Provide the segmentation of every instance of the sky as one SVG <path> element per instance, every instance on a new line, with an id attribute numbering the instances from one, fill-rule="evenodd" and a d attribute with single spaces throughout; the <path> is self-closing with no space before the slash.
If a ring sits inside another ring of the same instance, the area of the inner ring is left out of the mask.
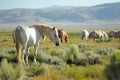
<path id="1" fill-rule="evenodd" d="M 64 6 L 85 6 L 83 7 L 87 6 L 91 6 L 107 3 L 120 2 L 120 0 L 0 0 L 0 10 L 4 9 L 8 9 L 21 8 L 28 8 L 37 9 L 42 8 L 49 7 L 57 5 Z"/>

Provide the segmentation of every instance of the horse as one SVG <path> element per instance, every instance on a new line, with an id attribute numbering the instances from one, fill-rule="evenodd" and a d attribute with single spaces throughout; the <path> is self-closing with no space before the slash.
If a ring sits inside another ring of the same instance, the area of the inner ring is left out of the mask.
<path id="1" fill-rule="evenodd" d="M 13 30 L 12 33 L 13 42 L 15 43 L 15 30 Z"/>
<path id="2" fill-rule="evenodd" d="M 108 38 L 107 32 L 106 34 L 104 31 L 100 30 L 96 31 L 92 31 L 89 36 L 90 39 L 94 39 L 92 40 L 95 41 L 95 39 L 101 39 L 99 40 L 104 41 L 105 38 Z"/>
<path id="3" fill-rule="evenodd" d="M 22 62 L 24 64 L 28 64 L 28 60 L 29 52 L 30 47 L 34 46 L 34 62 L 36 63 L 37 50 L 38 50 L 40 40 L 44 35 L 48 35 L 57 47 L 58 45 L 59 47 L 60 43 L 58 33 L 58 32 L 57 28 L 54 27 L 52 28 L 48 26 L 40 25 L 33 25 L 31 26 L 17 26 L 13 32 L 13 40 L 15 41 L 17 54 L 17 58 L 18 62 Z M 22 46 L 22 52 L 21 54 L 20 43 Z M 24 56 L 26 53 L 26 57 L 24 61 Z"/>
<path id="4" fill-rule="evenodd" d="M 81 40 L 86 39 L 84 40 L 88 40 L 89 34 L 89 32 L 85 29 L 80 31 L 80 36 Z"/>
<path id="5" fill-rule="evenodd" d="M 109 38 L 108 34 L 104 31 L 101 30 L 102 34 L 103 32 L 104 38 L 108 38 L 107 39 Z"/>
<path id="6" fill-rule="evenodd" d="M 112 38 L 119 38 L 120 41 L 120 31 L 110 31 L 108 34 L 109 37 Z"/>
<path id="7" fill-rule="evenodd" d="M 62 42 L 66 42 L 67 44 L 68 34 L 64 29 L 58 29 L 58 34 L 62 44 Z"/>

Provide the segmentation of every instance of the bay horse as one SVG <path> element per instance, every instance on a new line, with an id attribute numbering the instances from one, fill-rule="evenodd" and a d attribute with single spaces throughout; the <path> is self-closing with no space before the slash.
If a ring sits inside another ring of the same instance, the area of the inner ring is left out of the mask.
<path id="1" fill-rule="evenodd" d="M 67 44 L 68 34 L 64 29 L 58 29 L 58 34 L 61 41 L 62 42 L 66 42 Z"/>
<path id="2" fill-rule="evenodd" d="M 81 40 L 86 39 L 84 40 L 88 40 L 89 34 L 89 32 L 85 29 L 80 31 L 80 36 Z"/>
<path id="3" fill-rule="evenodd" d="M 28 64 L 29 48 L 33 46 L 34 46 L 34 62 L 36 63 L 37 50 L 38 50 L 40 40 L 44 35 L 48 35 L 57 47 L 58 45 L 59 47 L 60 42 L 59 39 L 58 32 L 57 28 L 53 27 L 53 28 L 47 26 L 41 25 L 33 25 L 31 26 L 17 26 L 13 32 L 13 39 L 16 45 L 17 56 L 18 62 L 22 62 L 24 64 Z M 22 52 L 21 54 L 20 43 L 22 46 Z M 26 53 L 26 57 L 24 61 L 24 56 Z"/>
<path id="4" fill-rule="evenodd" d="M 112 38 L 119 38 L 120 41 L 120 31 L 110 31 L 108 34 L 109 37 Z"/>

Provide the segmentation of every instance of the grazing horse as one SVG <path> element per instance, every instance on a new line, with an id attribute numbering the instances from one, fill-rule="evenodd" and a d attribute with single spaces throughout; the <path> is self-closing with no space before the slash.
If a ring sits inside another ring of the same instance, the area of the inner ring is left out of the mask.
<path id="1" fill-rule="evenodd" d="M 108 34 L 109 37 L 112 38 L 119 38 L 120 41 L 120 31 L 110 31 Z"/>
<path id="2" fill-rule="evenodd" d="M 90 33 L 89 38 L 91 39 L 92 38 L 94 42 L 95 39 L 99 39 L 103 41 L 104 41 L 104 38 L 108 38 L 108 36 L 104 31 L 100 30 L 96 31 L 94 31 Z"/>
<path id="3" fill-rule="evenodd" d="M 61 41 L 62 42 L 66 42 L 67 44 L 68 34 L 64 29 L 58 29 L 58 34 Z"/>
<path id="4" fill-rule="evenodd" d="M 104 38 L 109 38 L 107 33 L 101 30 L 102 34 L 103 32 Z"/>
<path id="5" fill-rule="evenodd" d="M 84 40 L 88 40 L 89 34 L 89 32 L 85 29 L 83 30 L 81 30 L 80 35 L 81 40 L 86 39 Z"/>
<path id="6" fill-rule="evenodd" d="M 13 30 L 12 33 L 13 42 L 15 43 L 15 30 Z"/>
<path id="7" fill-rule="evenodd" d="M 41 25 L 34 25 L 30 26 L 17 26 L 15 30 L 13 32 L 13 39 L 15 42 L 16 46 L 17 56 L 18 62 L 22 62 L 24 64 L 28 64 L 29 48 L 33 46 L 34 46 L 34 62 L 36 63 L 37 50 L 39 46 L 39 44 L 41 37 L 44 37 L 42 36 L 47 35 L 52 39 L 56 46 L 59 46 L 60 43 L 58 34 L 58 30 L 54 27 L 52 28 L 47 26 Z M 22 52 L 21 54 L 20 44 L 22 44 Z M 26 52 L 26 57 L 24 61 L 24 56 Z"/>

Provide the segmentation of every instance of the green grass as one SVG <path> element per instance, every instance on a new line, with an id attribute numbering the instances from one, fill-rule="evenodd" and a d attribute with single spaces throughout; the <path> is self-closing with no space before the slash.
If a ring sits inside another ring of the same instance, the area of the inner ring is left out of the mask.
<path id="1" fill-rule="evenodd" d="M 17 64 L 17 61 L 15 49 L 15 45 L 13 42 L 12 37 L 11 35 L 12 31 L 7 31 L 3 30 L 5 31 L 0 31 L 0 60 L 1 64 L 0 69 L 0 79 L 3 80 L 18 80 L 16 79 L 23 80 L 69 80 L 119 80 L 120 68 L 119 70 L 120 64 L 120 52 L 119 48 L 120 46 L 119 42 L 120 43 L 118 39 L 115 39 L 109 42 L 99 42 L 101 43 L 94 42 L 91 40 L 86 41 L 84 40 L 80 40 L 79 33 L 77 32 L 70 32 L 69 30 L 69 36 L 68 43 L 60 43 L 62 44 L 58 47 L 55 46 L 47 36 L 47 39 L 45 41 L 41 40 L 39 50 L 38 48 L 38 53 L 37 60 L 38 64 L 36 66 L 33 62 L 33 60 L 34 52 L 32 47 L 30 51 L 29 62 L 29 66 L 25 66 Z M 23 75 L 21 72 L 21 71 L 24 73 Z M 70 60 L 70 64 L 68 63 Z"/>

